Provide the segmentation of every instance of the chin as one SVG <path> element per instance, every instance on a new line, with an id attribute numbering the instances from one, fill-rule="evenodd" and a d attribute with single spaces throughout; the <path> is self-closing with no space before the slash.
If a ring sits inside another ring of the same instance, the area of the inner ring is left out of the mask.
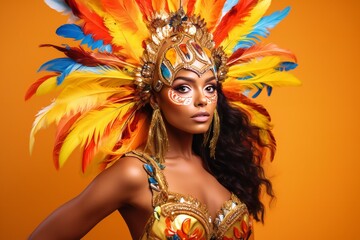
<path id="1" fill-rule="evenodd" d="M 203 126 L 205 127 L 200 127 L 191 132 L 193 134 L 203 134 L 205 133 L 209 130 L 210 126 Z"/>

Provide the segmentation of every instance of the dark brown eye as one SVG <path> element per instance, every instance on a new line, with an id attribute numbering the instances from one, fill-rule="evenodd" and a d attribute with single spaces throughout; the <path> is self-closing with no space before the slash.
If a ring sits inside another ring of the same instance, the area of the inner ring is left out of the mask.
<path id="1" fill-rule="evenodd" d="M 216 86 L 214 85 L 209 85 L 205 87 L 205 91 L 207 91 L 209 93 L 214 93 L 216 90 Z"/>
<path id="2" fill-rule="evenodd" d="M 189 93 L 187 92 L 191 91 L 190 87 L 189 87 L 185 85 L 181 85 L 179 86 L 174 88 L 174 90 L 180 93 Z"/>

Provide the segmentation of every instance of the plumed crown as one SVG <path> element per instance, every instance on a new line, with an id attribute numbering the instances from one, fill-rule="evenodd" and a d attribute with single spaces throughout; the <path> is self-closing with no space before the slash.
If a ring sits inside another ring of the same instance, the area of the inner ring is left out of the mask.
<path id="1" fill-rule="evenodd" d="M 249 96 L 256 97 L 265 88 L 270 95 L 273 86 L 299 85 L 299 81 L 288 72 L 297 66 L 295 57 L 290 51 L 282 49 L 273 44 L 263 44 L 260 39 L 267 37 L 270 29 L 276 26 L 289 12 L 289 7 L 264 17 L 271 0 L 185 0 L 181 2 L 177 0 L 45 0 L 48 5 L 60 12 L 69 14 L 71 22 L 61 26 L 56 30 L 59 36 L 76 40 L 79 46 L 56 46 L 48 44 L 41 46 L 51 46 L 64 53 L 66 57 L 50 60 L 41 66 L 39 70 L 53 72 L 37 80 L 29 89 L 25 98 L 58 90 L 58 96 L 51 104 L 40 111 L 35 119 L 30 138 L 30 147 L 32 148 L 35 132 L 55 122 L 57 129 L 54 150 L 54 160 L 56 167 L 62 166 L 74 149 L 79 146 L 83 148 L 83 170 L 93 161 L 106 159 L 105 163 L 141 145 L 146 141 L 149 124 L 149 113 L 144 109 L 153 90 L 159 90 L 163 84 L 171 85 L 173 76 L 179 68 L 189 68 L 199 74 L 206 70 L 211 69 L 222 84 L 223 92 L 231 105 L 248 114 L 251 124 L 261 129 L 263 142 L 275 147 L 275 142 L 271 132 L 270 117 L 263 107 L 253 102 Z M 202 63 L 196 66 L 195 61 Z"/>

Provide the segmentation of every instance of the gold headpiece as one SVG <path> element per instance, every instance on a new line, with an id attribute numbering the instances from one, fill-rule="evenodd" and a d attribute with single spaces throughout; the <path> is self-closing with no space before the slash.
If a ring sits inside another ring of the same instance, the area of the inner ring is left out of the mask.
<path id="1" fill-rule="evenodd" d="M 202 74 L 209 70 L 213 71 L 218 80 L 224 80 L 227 70 L 226 63 L 227 59 L 222 49 L 215 49 L 215 44 L 213 40 L 212 34 L 207 31 L 205 21 L 197 16 L 187 17 L 181 7 L 177 12 L 169 14 L 165 13 L 160 14 L 156 14 L 149 24 L 151 38 L 147 40 L 144 53 L 141 59 L 143 64 L 138 70 L 137 77 L 137 81 L 141 87 L 143 82 L 150 85 L 156 92 L 160 91 L 163 85 L 171 86 L 175 75 L 181 69 L 186 69 L 191 70 L 200 76 Z"/>

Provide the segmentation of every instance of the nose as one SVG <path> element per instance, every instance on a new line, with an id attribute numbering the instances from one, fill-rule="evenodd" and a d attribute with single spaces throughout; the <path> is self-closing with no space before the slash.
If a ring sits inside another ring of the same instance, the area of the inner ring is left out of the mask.
<path id="1" fill-rule="evenodd" d="M 208 101 L 205 95 L 202 91 L 198 91 L 196 94 L 194 101 L 195 106 L 198 107 L 206 106 L 208 103 Z"/>

